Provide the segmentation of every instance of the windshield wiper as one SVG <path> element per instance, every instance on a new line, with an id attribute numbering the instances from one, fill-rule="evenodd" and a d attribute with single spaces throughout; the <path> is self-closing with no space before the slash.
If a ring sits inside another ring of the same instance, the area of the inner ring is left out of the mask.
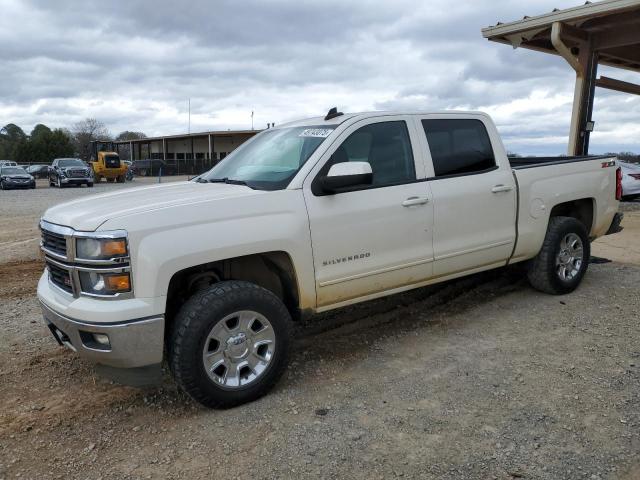
<path id="1" fill-rule="evenodd" d="M 209 184 L 210 183 L 223 183 L 237 185 L 241 185 L 246 186 L 253 189 L 253 187 L 246 182 L 242 180 L 235 179 L 231 179 L 227 177 L 223 177 L 225 178 L 218 178 L 208 179 Z"/>

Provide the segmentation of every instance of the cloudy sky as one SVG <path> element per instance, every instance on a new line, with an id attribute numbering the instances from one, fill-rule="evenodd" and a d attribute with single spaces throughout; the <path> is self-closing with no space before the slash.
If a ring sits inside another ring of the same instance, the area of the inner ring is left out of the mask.
<path id="1" fill-rule="evenodd" d="M 175 134 L 187 131 L 187 99 L 191 98 L 191 131 L 250 127 L 252 109 L 256 128 L 302 117 L 317 116 L 336 104 L 343 111 L 399 109 L 479 109 L 494 116 L 509 149 L 524 154 L 564 153 L 566 146 L 574 82 L 572 70 L 559 58 L 484 41 L 479 30 L 485 26 L 581 4 L 582 0 L 396 0 L 392 1 L 296 0 L 192 1 L 0 0 L 0 126 L 13 121 L 28 131 L 38 122 L 54 127 L 68 127 L 87 116 L 100 119 L 115 133 L 125 130 L 143 131 L 148 135 Z M 597 125 L 592 141 L 592 152 L 632 150 L 640 152 L 640 98 L 598 89 L 594 115 Z M 637 75 L 602 69 L 602 74 L 637 82 Z"/>

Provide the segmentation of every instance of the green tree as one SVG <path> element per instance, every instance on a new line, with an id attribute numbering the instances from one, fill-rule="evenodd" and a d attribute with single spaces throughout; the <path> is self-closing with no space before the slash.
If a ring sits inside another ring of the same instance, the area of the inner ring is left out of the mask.
<path id="1" fill-rule="evenodd" d="M 27 140 L 27 136 L 20 127 L 12 123 L 11 123 L 4 126 L 0 131 L 0 159 L 8 159 L 15 160 L 15 153 L 19 143 Z"/>
<path id="2" fill-rule="evenodd" d="M 115 140 L 118 141 L 134 140 L 147 138 L 146 134 L 142 132 L 128 131 L 123 131 L 116 136 Z"/>
<path id="3" fill-rule="evenodd" d="M 111 135 L 104 123 L 94 118 L 88 118 L 73 125 L 72 130 L 76 152 L 85 161 L 89 159 L 90 155 L 90 142 L 97 140 L 111 140 Z"/>

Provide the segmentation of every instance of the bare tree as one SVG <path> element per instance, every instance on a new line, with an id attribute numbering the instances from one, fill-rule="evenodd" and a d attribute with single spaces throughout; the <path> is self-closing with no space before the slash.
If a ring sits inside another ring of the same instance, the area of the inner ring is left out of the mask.
<path id="1" fill-rule="evenodd" d="M 72 130 L 75 145 L 77 154 L 85 161 L 89 159 L 90 153 L 90 142 L 96 140 L 111 140 L 111 134 L 104 123 L 94 118 L 88 118 L 73 125 Z"/>

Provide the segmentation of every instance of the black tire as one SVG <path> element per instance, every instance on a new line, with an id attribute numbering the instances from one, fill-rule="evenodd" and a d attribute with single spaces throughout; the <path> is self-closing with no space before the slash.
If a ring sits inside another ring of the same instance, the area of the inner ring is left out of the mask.
<path id="1" fill-rule="evenodd" d="M 4 190 L 6 189 L 5 185 L 3 181 L 0 181 L 0 190 Z"/>
<path id="2" fill-rule="evenodd" d="M 193 295 L 182 307 L 176 317 L 170 335 L 168 348 L 170 368 L 179 387 L 192 397 L 196 401 L 209 408 L 228 408 L 255 400 L 266 394 L 276 383 L 287 367 L 291 340 L 291 318 L 289 312 L 279 298 L 271 292 L 252 283 L 241 281 L 224 281 L 215 284 Z M 203 362 L 203 353 L 208 334 L 218 322 L 229 315 L 242 310 L 251 310 L 264 316 L 270 323 L 275 335 L 275 349 L 270 361 L 263 373 L 248 385 L 230 390 L 222 388 L 211 379 L 205 370 Z"/>
<path id="3" fill-rule="evenodd" d="M 89 182 L 88 184 L 87 182 L 87 187 L 90 188 L 92 188 L 94 186 L 93 182 Z"/>
<path id="4" fill-rule="evenodd" d="M 590 244 L 584 224 L 574 218 L 558 216 L 550 219 L 543 245 L 537 256 L 530 262 L 528 272 L 528 279 L 531 286 L 540 291 L 551 294 L 558 295 L 570 293 L 578 287 L 587 270 L 590 257 Z M 559 272 L 557 261 L 563 239 L 570 234 L 576 234 L 582 242 L 582 261 L 577 273 L 570 279 L 564 279 Z"/>

